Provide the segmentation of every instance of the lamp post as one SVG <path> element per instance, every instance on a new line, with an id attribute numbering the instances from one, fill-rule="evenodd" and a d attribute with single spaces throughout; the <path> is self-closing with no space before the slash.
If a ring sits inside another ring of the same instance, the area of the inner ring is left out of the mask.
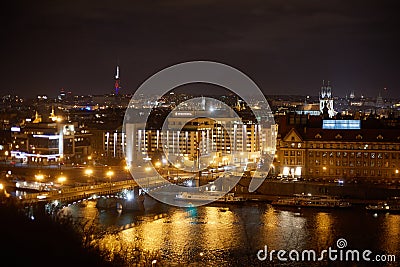
<path id="1" fill-rule="evenodd" d="M 91 176 L 93 174 L 93 170 L 91 169 L 87 169 L 86 168 L 85 173 L 88 177 L 88 178 L 90 182 Z"/>
<path id="2" fill-rule="evenodd" d="M 175 165 L 175 166 L 177 170 L 177 176 L 176 176 L 178 180 L 179 176 L 179 168 L 182 166 L 180 165 L 182 164 L 178 163 L 176 164 Z"/>
<path id="3" fill-rule="evenodd" d="M 62 187 L 63 185 L 63 183 L 66 182 L 66 177 L 64 176 L 60 176 L 60 178 L 59 176 L 57 180 L 61 185 Z"/>
<path id="4" fill-rule="evenodd" d="M 130 169 L 128 165 L 126 165 L 125 164 L 124 169 L 126 173 L 127 179 L 129 179 L 129 169 Z"/>
<path id="5" fill-rule="evenodd" d="M 35 177 L 36 180 L 41 181 L 44 179 L 44 175 L 39 173 L 40 174 L 36 174 Z"/>
<path id="6" fill-rule="evenodd" d="M 156 169 L 157 168 L 160 168 L 161 164 L 161 162 L 157 161 L 155 164 Z"/>
<path id="7" fill-rule="evenodd" d="M 42 181 L 43 181 L 44 177 L 44 175 L 40 173 L 35 175 L 35 179 L 40 183 Z M 41 184 L 39 184 L 39 190 L 41 191 L 42 188 Z"/>
<path id="8" fill-rule="evenodd" d="M 7 151 L 5 151 L 4 154 L 4 162 L 6 165 L 7 161 L 7 157 L 9 156 L 9 152 Z"/>
<path id="9" fill-rule="evenodd" d="M 145 172 L 148 173 L 151 171 L 151 167 L 145 167 Z M 147 173 L 147 187 L 149 190 L 149 176 Z"/>
<path id="10" fill-rule="evenodd" d="M 114 174 L 115 173 L 111 170 L 110 170 L 106 173 L 109 178 L 110 188 L 110 194 L 111 192 L 111 179 Z"/>
<path id="11" fill-rule="evenodd" d="M 63 191 L 62 187 L 64 182 L 66 182 L 66 177 L 64 176 L 60 176 L 60 178 L 59 176 L 57 180 L 61 185 L 61 190 L 60 194 L 61 192 L 61 197 L 63 197 Z"/>

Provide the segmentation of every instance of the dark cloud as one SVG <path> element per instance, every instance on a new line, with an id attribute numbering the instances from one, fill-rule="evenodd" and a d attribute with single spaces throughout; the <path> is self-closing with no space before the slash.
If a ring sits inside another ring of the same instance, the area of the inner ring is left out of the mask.
<path id="1" fill-rule="evenodd" d="M 376 95 L 377 90 L 386 86 L 392 93 L 399 89 L 397 79 L 399 54 L 398 21 L 396 17 L 396 1 L 300 1 L 296 0 L 248 1 L 163 1 L 20 1 L 16 0 L 1 10 L 0 34 L 5 37 L 1 45 L 1 74 L 0 91 L 32 95 L 43 93 L 54 95 L 63 87 L 76 93 L 97 94 L 111 92 L 114 67 L 117 61 L 121 64 L 122 85 L 126 91 L 132 92 L 147 78 L 156 71 L 179 62 L 198 59 L 219 61 L 237 67 L 253 78 L 266 93 L 316 94 L 321 80 L 332 79 L 337 94 L 343 95 L 351 90 L 369 95 Z"/>

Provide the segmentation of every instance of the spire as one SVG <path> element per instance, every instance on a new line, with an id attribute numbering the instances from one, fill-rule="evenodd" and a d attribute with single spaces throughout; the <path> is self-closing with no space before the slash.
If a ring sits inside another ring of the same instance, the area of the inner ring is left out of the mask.
<path id="1" fill-rule="evenodd" d="M 326 96 L 326 91 L 325 80 L 323 80 L 322 82 L 321 93 L 320 91 L 320 96 L 323 100 Z"/>
<path id="2" fill-rule="evenodd" d="M 42 120 L 41 116 L 37 113 L 39 112 L 37 110 L 35 113 L 35 118 L 33 122 L 34 123 L 40 123 Z"/>
<path id="3" fill-rule="evenodd" d="M 114 77 L 115 82 L 114 85 L 114 91 L 115 95 L 118 95 L 120 90 L 120 80 L 119 65 L 117 65 L 116 68 L 116 73 Z"/>

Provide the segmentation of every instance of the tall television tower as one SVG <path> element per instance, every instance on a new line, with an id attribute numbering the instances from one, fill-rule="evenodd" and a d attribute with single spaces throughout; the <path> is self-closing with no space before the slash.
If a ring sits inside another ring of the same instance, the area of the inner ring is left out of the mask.
<path id="1" fill-rule="evenodd" d="M 116 69 L 116 73 L 115 78 L 114 76 L 115 82 L 114 87 L 115 95 L 118 95 L 121 88 L 120 85 L 119 69 L 119 67 L 117 64 Z"/>

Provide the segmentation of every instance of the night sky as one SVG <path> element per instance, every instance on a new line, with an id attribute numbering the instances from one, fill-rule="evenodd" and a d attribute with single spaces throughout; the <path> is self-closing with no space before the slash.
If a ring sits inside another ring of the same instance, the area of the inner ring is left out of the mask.
<path id="1" fill-rule="evenodd" d="M 333 85 L 333 95 L 343 96 L 353 90 L 357 95 L 376 96 L 379 91 L 394 98 L 399 96 L 400 52 L 399 24 L 397 1 L 365 0 L 349 1 L 251 0 L 235 1 L 183 0 L 71 1 L 52 0 L 46 1 L 27 1 L 11 0 L 2 4 L 0 15 L 1 43 L 1 65 L 0 94 L 12 93 L 27 97 L 44 94 L 55 97 L 61 88 L 76 94 L 103 94 L 113 91 L 115 64 L 120 64 L 122 93 L 133 93 L 138 86 L 152 74 L 164 68 L 180 62 L 195 60 L 208 60 L 222 62 L 239 69 L 251 77 L 266 94 L 290 94 L 317 95 L 322 79 L 331 80 Z"/>

